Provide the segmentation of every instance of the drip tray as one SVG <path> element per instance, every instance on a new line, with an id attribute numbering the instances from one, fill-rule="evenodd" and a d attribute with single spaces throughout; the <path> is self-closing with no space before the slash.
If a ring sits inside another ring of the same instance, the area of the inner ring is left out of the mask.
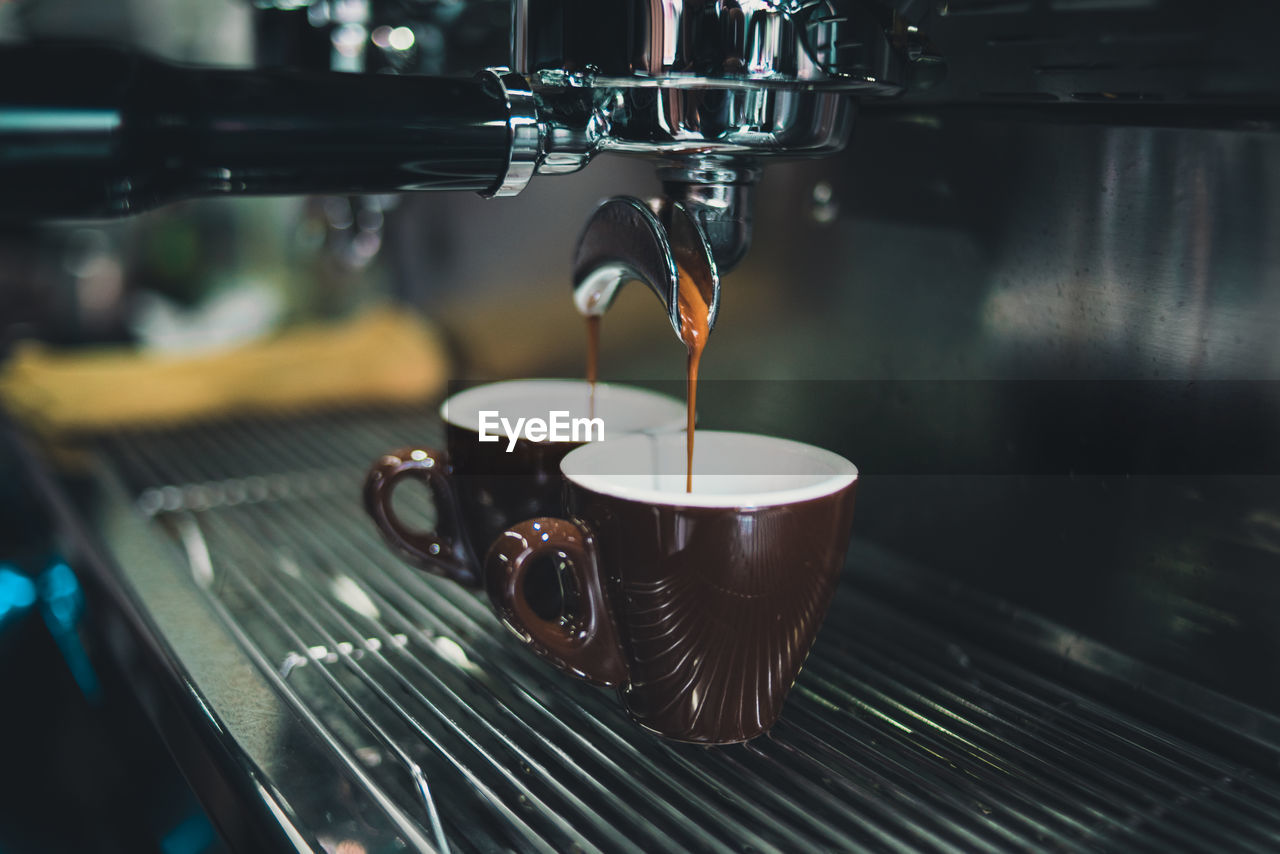
<path id="1" fill-rule="evenodd" d="M 191 725 L 231 756 L 242 804 L 209 803 L 224 828 L 227 809 L 254 812 L 279 829 L 279 839 L 301 850 L 611 851 L 990 850 L 1275 850 L 1280 844 L 1280 780 L 1045 677 L 1046 671 L 926 625 L 859 586 L 864 569 L 886 557 L 858 544 L 823 630 L 773 732 L 745 745 L 710 749 L 664 742 L 631 725 L 612 693 L 572 680 L 536 659 L 503 630 L 479 595 L 402 566 L 381 543 L 359 505 L 365 467 L 381 451 L 415 441 L 440 441 L 439 423 L 417 411 L 399 411 L 251 419 L 101 437 L 98 509 L 64 514 L 98 554 L 97 571 L 163 653 L 155 678 L 184 686 Z M 430 519 L 425 493 L 397 496 Z M 199 789 L 201 768 L 185 768 Z"/>

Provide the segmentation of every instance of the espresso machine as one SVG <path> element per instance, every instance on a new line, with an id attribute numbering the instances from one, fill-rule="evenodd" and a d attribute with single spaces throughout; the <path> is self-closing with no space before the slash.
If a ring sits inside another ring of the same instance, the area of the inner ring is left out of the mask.
<path id="1" fill-rule="evenodd" d="M 833 155 L 846 145 L 856 115 L 856 97 L 891 97 L 904 91 L 913 65 L 927 84 L 941 66 L 919 32 L 920 4 L 702 3 L 670 5 L 530 2 L 513 4 L 510 68 L 485 68 L 469 80 L 414 74 L 364 74 L 176 69 L 116 50 L 80 45 L 36 44 L 6 49 L 4 77 L 17 82 L 32 67 L 51 69 L 7 93 L 4 208 L 10 218 L 128 215 L 179 199 L 212 195 L 472 190 L 489 197 L 515 196 L 535 177 L 576 173 L 602 152 L 655 159 L 663 193 L 651 202 L 622 198 L 605 203 L 592 215 L 577 245 L 574 282 L 578 307 L 604 313 L 623 281 L 642 280 L 660 297 L 679 335 L 675 294 L 677 262 L 694 276 L 717 317 L 720 272 L 732 269 L 751 245 L 752 188 L 769 159 Z M 307 5 L 308 17 L 333 28 L 330 66 L 353 66 L 343 52 L 363 54 L 374 4 Z M 394 52 L 389 24 L 383 44 Z"/>
<path id="2" fill-rule="evenodd" d="M 778 726 L 747 745 L 708 749 L 668 743 L 635 730 L 603 693 L 532 665 L 473 594 L 397 564 L 359 514 L 359 481 L 370 460 L 393 445 L 440 439 L 434 402 L 249 413 L 117 426 L 74 436 L 72 457 L 14 412 L 6 420 L 2 544 L 31 593 L 1 614 L 40 647 L 109 749 L 65 738 L 71 724 L 52 716 L 32 745 L 68 743 L 41 778 L 118 780 L 122 765 L 139 769 L 89 821 L 115 849 L 211 850 L 394 851 L 587 850 L 1273 850 L 1280 841 L 1280 702 L 1273 669 L 1280 519 L 1276 320 L 1280 315 L 1280 62 L 1269 43 L 1280 13 L 1266 4 L 1139 0 L 596 0 L 255 0 L 225 12 L 235 31 L 145 23 L 158 7 L 60 17 L 60 3 L 0 3 L 0 259 L 21 334 L 69 343 L 85 330 L 50 293 L 86 265 L 66 262 L 67 247 L 132 247 L 134 238 L 197 217 L 209 261 L 236 256 L 219 205 L 242 196 L 308 195 L 295 209 L 248 201 L 257 231 L 295 215 L 322 223 L 316 254 L 330 253 L 354 293 L 383 287 L 402 308 L 435 318 L 470 380 L 580 372 L 582 314 L 605 313 L 601 376 L 683 392 L 677 271 L 695 278 L 715 323 L 703 368 L 699 426 L 775 434 L 832 449 L 860 465 L 859 504 L 843 583 Z M 152 253 L 120 254 L 126 294 Z M 403 496 L 424 520 L 435 512 L 424 495 Z"/>

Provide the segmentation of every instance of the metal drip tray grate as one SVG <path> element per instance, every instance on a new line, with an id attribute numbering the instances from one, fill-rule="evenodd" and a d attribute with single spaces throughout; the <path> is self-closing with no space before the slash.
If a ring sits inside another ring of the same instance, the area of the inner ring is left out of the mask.
<path id="1" fill-rule="evenodd" d="M 182 546 L 201 593 L 290 711 L 286 757 L 265 776 L 314 846 L 333 848 L 336 827 L 371 851 L 414 847 L 459 850 L 936 850 L 1276 850 L 1280 845 L 1280 785 L 992 653 L 920 624 L 856 588 L 858 561 L 876 553 L 854 549 L 850 574 L 774 731 L 744 746 L 706 749 L 663 742 L 633 727 L 610 693 L 569 679 L 518 647 L 475 594 L 403 566 L 384 548 L 358 506 L 364 466 L 386 448 L 439 438 L 439 426 L 418 412 L 246 421 L 107 437 L 100 447 L 146 514 Z M 323 816 L 329 828 L 308 827 L 308 815 Z M 298 793 L 319 789 L 332 804 Z"/>

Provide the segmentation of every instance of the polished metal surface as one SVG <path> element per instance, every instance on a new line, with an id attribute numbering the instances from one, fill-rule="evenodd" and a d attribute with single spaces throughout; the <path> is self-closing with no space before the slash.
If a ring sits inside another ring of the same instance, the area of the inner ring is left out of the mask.
<path id="1" fill-rule="evenodd" d="M 848 140 L 855 112 L 853 102 L 843 94 L 780 90 L 688 90 L 639 87 L 593 90 L 593 110 L 579 135 L 563 137 L 590 146 L 584 154 L 603 152 L 648 156 L 696 155 L 713 154 L 749 156 L 811 157 L 832 154 L 842 150 Z M 561 99 L 580 100 L 580 90 L 537 89 L 544 102 L 551 103 Z M 556 106 L 553 110 L 568 112 L 568 108 Z"/>
<path id="2" fill-rule="evenodd" d="M 512 52 L 515 69 L 528 76 L 539 104 L 542 150 L 536 171 L 559 175 L 577 171 L 600 152 L 665 157 L 659 171 L 668 208 L 688 211 L 707 245 L 715 261 L 710 280 L 718 298 L 718 274 L 732 269 L 749 250 L 752 230 L 752 186 L 760 176 L 756 158 L 813 157 L 838 153 L 848 141 L 857 108 L 848 93 L 883 96 L 900 93 L 906 54 L 891 39 L 888 11 L 880 17 L 863 4 L 785 3 L 758 0 L 595 3 L 566 0 L 520 0 L 515 5 Z M 581 293 L 610 292 L 599 304 L 607 308 L 625 270 L 640 271 L 634 262 L 597 271 L 583 268 L 581 241 L 575 263 L 575 286 Z M 664 302 L 678 334 L 679 323 L 673 292 L 652 269 L 646 280 Z M 651 244 L 652 228 L 642 226 L 612 250 L 623 257 L 643 251 L 631 244 L 640 238 Z M 597 213 L 586 228 L 593 239 L 602 220 Z"/>
<path id="3" fill-rule="evenodd" d="M 406 568 L 384 548 L 357 508 L 363 463 L 397 440 L 439 438 L 439 425 L 425 414 L 401 412 L 248 419 L 114 435 L 101 441 L 101 458 L 137 503 L 113 508 L 158 538 L 150 552 L 120 551 L 119 530 L 89 522 L 127 588 L 178 656 L 191 690 L 206 698 L 207 722 L 227 721 L 218 738 L 238 741 L 261 793 L 289 823 L 296 848 L 336 850 L 345 842 L 372 850 L 703 850 L 923 849 L 960 852 L 1025 849 L 1270 850 L 1280 842 L 1280 778 L 1273 773 L 1277 745 L 1259 740 L 1244 764 L 1110 705 L 1103 693 L 1083 694 L 1001 653 L 919 622 L 869 594 L 857 584 L 866 566 L 900 575 L 911 572 L 877 549 L 857 545 L 826 626 L 774 731 L 746 745 L 711 750 L 663 742 L 636 729 L 604 691 L 556 675 L 505 636 L 485 603 L 471 592 Z M 423 496 L 409 494 L 405 503 L 430 518 Z M 1066 679 L 1072 663 L 1060 658 L 1054 672 Z M 200 659 L 237 660 L 209 669 Z"/>
<path id="4" fill-rule="evenodd" d="M 545 127 L 539 120 L 536 100 L 524 77 L 504 69 L 490 69 L 485 72 L 502 89 L 508 109 L 507 123 L 510 136 L 510 150 L 507 169 L 498 187 L 491 195 L 495 197 L 514 196 L 524 189 L 535 172 L 542 153 Z"/>
<path id="5" fill-rule="evenodd" d="M 849 137 L 856 108 L 847 92 L 884 96 L 900 92 L 904 53 L 891 43 L 888 24 L 857 3 L 851 10 L 821 2 L 781 3 L 762 0 L 588 3 L 565 0 L 521 0 L 514 5 L 513 64 L 528 77 L 539 100 L 543 150 L 537 171 L 556 175 L 578 170 L 600 152 L 673 158 L 678 162 L 663 168 L 664 192 L 695 216 L 723 272 L 735 265 L 749 248 L 751 229 L 751 186 L 757 174 L 754 158 L 822 156 L 841 151 Z"/>
<path id="6" fill-rule="evenodd" d="M 628 0 L 607 4 L 566 0 L 518 0 L 515 5 L 513 56 L 517 70 L 530 74 L 567 72 L 600 87 L 753 88 L 778 85 L 787 88 L 828 89 L 890 95 L 902 90 L 905 58 L 895 50 L 886 27 L 888 9 L 882 20 L 870 3 L 784 2 L 777 0 Z"/>
<path id="7" fill-rule="evenodd" d="M 753 188 L 760 176 L 760 170 L 748 159 L 728 159 L 711 156 L 696 156 L 674 159 L 658 167 L 658 178 L 663 184 L 664 199 L 680 204 L 697 224 L 709 247 L 719 272 L 726 273 L 732 270 L 745 255 L 751 244 L 753 221 Z"/>
<path id="8" fill-rule="evenodd" d="M 890 48 L 884 27 L 872 20 L 834 13 L 822 3 L 790 4 L 752 2 L 582 3 L 523 0 L 517 2 L 513 32 L 513 63 L 528 77 L 539 104 L 541 150 L 536 171 L 559 175 L 577 171 L 600 152 L 664 157 L 659 174 L 666 200 L 658 209 L 689 213 L 699 235 L 683 242 L 692 247 L 707 243 L 714 260 L 703 290 L 714 290 L 713 323 L 718 304 L 718 272 L 730 271 L 748 251 L 752 231 L 752 186 L 760 176 L 756 158 L 821 156 L 840 152 L 850 135 L 856 108 L 846 92 L 885 95 L 899 90 L 861 65 L 835 62 L 838 47 L 856 41 L 845 29 L 856 29 L 863 44 L 885 63 L 898 54 Z M 662 298 L 678 335 L 679 323 L 673 278 L 658 268 L 672 264 L 638 266 L 636 254 L 666 253 L 653 243 L 651 225 L 638 225 L 629 235 L 615 234 L 609 265 L 599 270 L 584 268 L 583 241 L 598 246 L 604 219 L 596 212 L 576 252 L 574 286 L 606 309 L 623 276 L 639 276 Z"/>
<path id="9" fill-rule="evenodd" d="M 677 338 L 683 341 L 679 293 L 679 275 L 682 270 L 697 286 L 708 308 L 708 327 L 713 328 L 718 315 L 720 298 L 720 280 L 716 261 L 698 223 L 680 203 L 659 199 L 648 205 L 632 196 L 605 200 L 593 213 L 576 244 L 573 267 L 573 302 L 583 316 L 602 316 L 613 302 L 622 286 L 632 281 L 640 281 L 650 288 L 659 299 Z"/>

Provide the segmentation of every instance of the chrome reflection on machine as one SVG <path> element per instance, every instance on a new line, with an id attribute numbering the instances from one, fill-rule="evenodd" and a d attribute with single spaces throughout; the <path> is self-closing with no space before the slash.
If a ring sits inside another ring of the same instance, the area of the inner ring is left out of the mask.
<path id="1" fill-rule="evenodd" d="M 678 338 L 681 330 L 675 297 L 675 266 L 689 270 L 710 300 L 712 326 L 719 303 L 719 276 L 740 262 L 750 246 L 752 188 L 760 175 L 759 161 L 777 157 L 818 156 L 840 152 L 849 138 L 856 107 L 849 94 L 884 96 L 902 92 L 908 54 L 891 43 L 892 22 L 851 4 L 754 2 L 581 3 L 523 0 L 515 5 L 513 57 L 517 70 L 528 76 L 539 105 L 543 148 L 537 172 L 557 174 L 579 170 L 598 152 L 658 156 L 663 195 L 647 204 L 633 199 L 612 199 L 591 217 L 576 249 L 574 267 L 575 303 L 584 314 L 603 314 L 621 283 L 641 280 L 662 299 Z"/>
<path id="2" fill-rule="evenodd" d="M 515 196 L 536 176 L 576 173 L 602 152 L 656 158 L 663 194 L 648 204 L 657 218 L 625 231 L 612 222 L 607 238 L 616 245 L 607 271 L 584 267 L 592 252 L 578 248 L 574 288 L 611 276 L 642 277 L 662 297 L 669 281 L 638 255 L 665 252 L 660 268 L 695 268 L 706 292 L 743 258 L 751 242 L 753 186 L 768 159 L 833 155 L 848 143 L 856 107 L 852 96 L 879 97 L 903 93 L 910 64 L 934 60 L 896 6 L 867 0 L 784 2 L 777 0 L 688 0 L 601 2 L 582 0 L 518 0 L 513 8 L 509 67 L 490 67 L 463 79 L 420 73 L 409 64 L 419 39 L 409 27 L 377 26 L 378 4 L 263 1 L 258 6 L 284 15 L 305 7 L 309 28 L 329 28 L 324 73 L 293 56 L 261 56 L 256 70 L 178 67 L 112 47 L 34 42 L 0 49 L 0 79 L 32 78 L 0 92 L 0 218 L 119 217 L 188 198 L 219 195 L 380 194 L 411 190 L 473 190 L 485 196 Z M 599 244 L 596 224 L 611 221 L 595 216 L 582 243 Z"/>

